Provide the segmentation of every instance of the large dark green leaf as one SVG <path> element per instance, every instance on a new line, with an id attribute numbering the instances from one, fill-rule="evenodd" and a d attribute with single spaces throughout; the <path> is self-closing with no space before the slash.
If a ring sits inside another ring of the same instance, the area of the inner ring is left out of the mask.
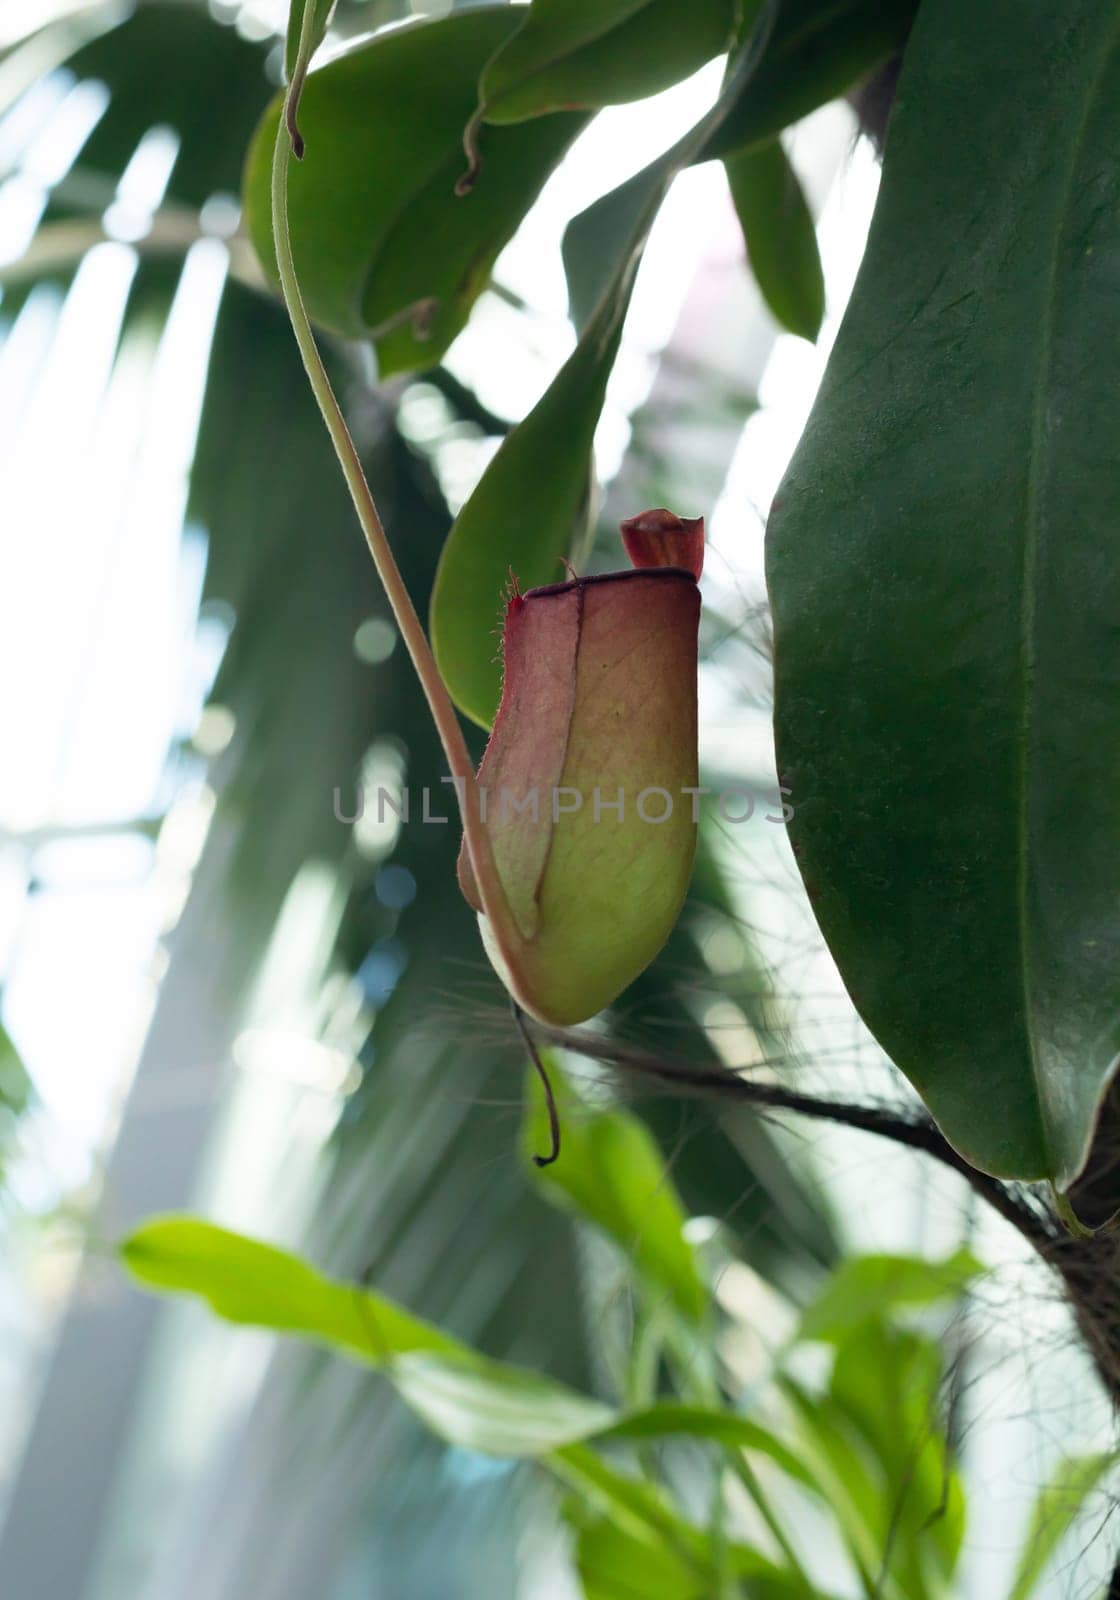
<path id="1" fill-rule="evenodd" d="M 818 336 L 824 311 L 824 283 L 813 218 L 797 177 L 778 138 L 724 158 L 733 202 L 743 231 L 750 266 L 763 297 L 776 319 L 788 330 L 812 341 Z"/>
<path id="2" fill-rule="evenodd" d="M 455 185 L 465 166 L 461 135 L 474 107 L 477 74 L 518 21 L 516 9 L 500 5 L 470 8 L 389 31 L 357 46 L 309 75 L 299 109 L 307 157 L 290 172 L 290 219 L 295 261 L 309 312 L 319 324 L 351 337 L 375 337 L 382 375 L 435 365 L 461 327 L 504 247 L 583 121 L 578 115 L 556 115 L 517 129 L 488 129 L 483 141 L 483 168 L 469 195 L 456 197 Z M 270 167 L 280 105 L 277 100 L 264 116 L 252 144 L 244 181 L 249 233 L 267 271 L 275 273 L 271 225 Z"/>
<path id="3" fill-rule="evenodd" d="M 482 74 L 479 90 L 481 108 L 488 123 L 510 123 L 561 109 L 592 108 L 639 99 L 681 80 L 726 47 L 736 11 L 730 0 L 576 0 L 533 0 L 519 29 L 501 46 Z"/>
<path id="4" fill-rule="evenodd" d="M 767 561 L 776 632 L 778 763 L 797 812 L 790 829 L 810 899 L 858 1009 L 964 1156 L 989 1173 L 1069 1184 L 1086 1159 L 1098 1106 L 1119 1053 L 1120 729 L 1117 718 L 1120 567 L 1114 546 L 1120 521 L 1120 367 L 1106 355 L 1120 338 L 1120 12 L 1103 0 L 1081 0 L 1056 8 L 928 0 L 909 46 L 868 253 L 817 404 L 773 511 Z"/>

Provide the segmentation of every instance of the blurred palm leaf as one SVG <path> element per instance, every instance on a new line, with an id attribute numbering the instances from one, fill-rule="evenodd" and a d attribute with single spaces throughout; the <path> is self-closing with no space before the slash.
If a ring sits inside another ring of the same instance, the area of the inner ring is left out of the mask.
<path id="1" fill-rule="evenodd" d="M 358 1079 L 329 1148 L 317 1211 L 307 1227 L 312 1253 L 340 1276 L 374 1271 L 385 1290 L 482 1347 L 591 1389 L 604 1377 L 596 1347 L 601 1265 L 593 1247 L 534 1193 L 514 1156 L 523 1055 L 455 884 L 456 826 L 410 826 L 376 836 L 337 820 L 334 790 L 348 798 L 371 761 L 439 797 L 443 759 L 400 646 L 372 667 L 354 646 L 361 625 L 388 618 L 280 308 L 239 281 L 229 282 L 216 317 L 186 512 L 208 541 L 202 617 L 230 634 L 213 696 L 232 714 L 235 737 L 213 773 L 220 792 L 209 856 L 224 885 L 216 923 L 232 1020 L 244 1014 L 287 896 L 305 864 L 317 862 L 335 885 L 341 914 L 319 961 L 330 977 L 319 1008 L 324 1038 L 334 1037 L 340 1008 L 365 1018 Z M 374 1555 L 391 1570 L 389 1594 L 513 1594 L 511 1543 L 537 1492 L 530 1483 L 481 1475 L 475 1463 L 433 1444 L 365 1374 L 331 1366 L 315 1354 L 286 1348 L 274 1358 L 253 1410 L 225 1455 L 195 1485 L 180 1526 L 208 1532 L 166 1551 L 151 1592 L 278 1600 L 343 1587 Z M 72 160 L 46 184 L 42 222 L 30 248 L 53 247 L 6 270 L 5 323 L 48 283 L 66 292 L 90 247 L 109 230 L 139 230 L 139 260 L 115 338 L 122 353 L 137 334 L 158 341 L 182 275 L 183 251 L 230 225 L 213 197 L 236 192 L 247 138 L 273 88 L 265 70 L 273 44 L 247 41 L 201 4 L 148 0 L 123 20 L 100 10 L 70 33 L 60 95 L 97 82 L 105 91 Z M 675 1105 L 648 1108 L 690 1210 L 728 1217 L 749 1256 L 779 1278 L 791 1258 L 808 1270 L 832 1254 L 830 1231 L 808 1183 L 789 1171 L 755 1120 L 689 1110 L 686 1139 Z M 670 1017 L 674 1052 L 703 1062 L 713 1050 L 694 1000 L 698 984 L 739 1004 L 764 1042 L 778 1037 L 766 984 L 708 840 L 688 908 L 665 953 L 605 1024 L 624 1038 L 661 1036 Z M 369 389 L 362 353 L 342 346 L 329 353 L 410 590 L 424 615 L 450 517 L 430 465 L 398 432 L 392 395 Z M 701 953 L 714 920 L 744 939 L 741 970 L 715 975 Z M 138 205 L 124 178 L 142 149 L 156 175 L 142 201 L 157 218 L 145 241 L 141 219 L 111 209 Z M 352 4 L 338 13 L 343 32 L 395 9 Z M 207 1507 L 236 1507 L 215 1538 Z M 446 383 L 451 411 L 481 409 Z M 158 235 L 161 215 L 183 229 L 175 238 Z"/>

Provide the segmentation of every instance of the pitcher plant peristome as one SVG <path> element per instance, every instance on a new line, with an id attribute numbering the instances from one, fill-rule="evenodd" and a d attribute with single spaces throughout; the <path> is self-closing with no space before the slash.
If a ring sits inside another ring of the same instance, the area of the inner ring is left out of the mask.
<path id="1" fill-rule="evenodd" d="M 648 964 L 669 935 L 687 889 L 695 847 L 693 810 L 681 801 L 697 780 L 696 667 L 703 523 L 652 510 L 622 525 L 635 570 L 566 582 L 512 597 L 507 607 L 503 698 L 479 775 L 509 788 L 522 779 L 546 795 L 540 828 L 526 827 L 523 815 L 489 814 L 455 711 L 394 558 L 352 439 L 318 350 L 295 270 L 288 220 L 288 164 L 305 153 L 297 124 L 299 92 L 314 45 L 315 5 L 304 7 L 294 68 L 274 148 L 272 175 L 273 228 L 281 289 L 307 375 L 341 465 L 371 555 L 428 702 L 459 799 L 464 831 L 459 881 L 479 915 L 484 944 L 517 1005 L 543 1021 L 566 1024 L 584 1020 L 610 1001 Z M 662 822 L 640 815 L 639 798 L 646 790 L 670 795 L 670 811 Z M 602 800 L 584 813 L 583 795 L 595 792 Z M 580 796 L 580 804 L 558 802 L 562 792 Z M 621 790 L 624 811 L 611 809 Z"/>

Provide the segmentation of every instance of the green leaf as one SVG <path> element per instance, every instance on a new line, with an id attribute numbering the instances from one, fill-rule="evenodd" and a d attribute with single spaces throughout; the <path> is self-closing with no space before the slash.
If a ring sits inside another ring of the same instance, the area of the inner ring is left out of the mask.
<path id="1" fill-rule="evenodd" d="M 610 287 L 613 276 L 644 213 L 657 196 L 664 193 L 671 175 L 676 169 L 676 150 L 671 150 L 574 217 L 566 227 L 562 243 L 562 256 L 568 288 L 570 317 L 582 335 Z"/>
<path id="2" fill-rule="evenodd" d="M 978 9 L 966 0 L 928 0 L 909 43 L 868 252 L 815 409 L 776 502 L 769 530 L 768 577 L 774 611 L 778 764 L 796 812 L 789 829 L 813 907 L 859 1012 L 919 1091 L 950 1141 L 985 1172 L 1069 1186 L 1086 1160 L 1101 1099 L 1120 1053 L 1115 977 L 1120 960 L 1120 838 L 1116 628 L 1120 578 L 1112 547 L 1120 512 L 1115 446 L 1120 427 L 1120 368 L 1100 354 L 1120 342 L 1120 178 L 1120 13 L 1093 0 L 1026 10 L 1009 0 Z"/>
<path id="3" fill-rule="evenodd" d="M 384 1371 L 406 1402 L 440 1437 L 463 1447 L 499 1455 L 535 1458 L 590 1439 L 644 1440 L 685 1435 L 767 1455 L 792 1477 L 812 1487 L 812 1479 L 799 1459 L 764 1427 L 733 1414 L 668 1403 L 627 1414 L 512 1364 L 490 1360 L 367 1288 L 331 1280 L 294 1254 L 191 1217 L 163 1217 L 147 1222 L 121 1246 L 122 1259 L 134 1278 L 151 1289 L 199 1295 L 226 1321 L 309 1338 Z"/>
<path id="4" fill-rule="evenodd" d="M 516 7 L 478 6 L 393 29 L 357 46 L 308 75 L 299 114 L 307 155 L 290 174 L 290 217 L 295 261 L 308 310 L 318 324 L 349 337 L 374 337 L 382 376 L 435 365 L 461 328 L 503 248 L 585 119 L 561 114 L 518 129 L 489 129 L 483 140 L 483 171 L 468 196 L 455 196 L 455 186 L 465 167 L 461 136 L 474 104 L 476 77 L 495 49 L 518 23 Z M 265 114 L 251 145 L 243 188 L 250 236 L 265 269 L 276 280 L 271 225 L 270 165 L 281 101 L 276 100 Z"/>
<path id="5" fill-rule="evenodd" d="M 32 1094 L 31 1083 L 18 1051 L 6 1030 L 0 1025 L 0 1106 L 18 1115 L 28 1108 Z"/>
<path id="6" fill-rule="evenodd" d="M 592 483 L 592 443 L 617 349 L 638 259 L 625 284 L 611 297 L 537 405 L 507 436 L 456 519 L 444 547 L 432 595 L 430 633 L 437 662 L 449 690 L 460 709 L 485 728 L 491 724 L 500 698 L 501 670 L 498 642 L 504 598 L 512 569 L 522 590 L 562 579 L 562 561 L 585 524 Z"/>
<path id="7" fill-rule="evenodd" d="M 584 1444 L 572 1444 L 557 1450 L 550 1461 L 552 1472 L 580 1495 L 585 1502 L 601 1511 L 639 1538 L 654 1534 L 694 1560 L 703 1548 L 703 1535 L 671 1510 L 661 1493 L 651 1484 L 618 1471 Z"/>
<path id="8" fill-rule="evenodd" d="M 917 0 L 785 0 L 779 10 L 769 47 L 754 80 L 744 90 L 705 150 L 705 156 L 719 156 L 766 141 L 822 105 L 846 93 L 884 63 L 903 45 L 918 9 Z"/>
<path id="9" fill-rule="evenodd" d="M 480 110 L 488 123 L 510 123 L 562 109 L 595 108 L 652 95 L 689 75 L 726 47 L 736 10 L 730 0 L 570 0 L 532 0 L 520 28 L 501 46 L 484 70 L 479 84 Z"/>
<path id="10" fill-rule="evenodd" d="M 814 222 L 799 182 L 779 140 L 775 140 L 725 158 L 725 166 L 734 205 L 743 231 L 749 262 L 763 297 L 776 319 L 789 331 L 812 341 L 818 336 L 824 312 L 824 282 Z"/>
<path id="11" fill-rule="evenodd" d="M 573 1498 L 564 1513 L 577 1532 L 576 1565 L 586 1600 L 710 1600 L 714 1592 L 713 1574 L 719 1569 L 710 1539 L 703 1570 L 666 1537 L 654 1535 L 648 1530 L 637 1531 Z M 750 1600 L 827 1600 L 820 1590 L 809 1591 L 794 1575 L 778 1568 L 744 1545 L 730 1545 L 725 1552 L 731 1576 L 748 1581 Z"/>
<path id="12" fill-rule="evenodd" d="M 171 1216 L 148 1221 L 121 1246 L 122 1258 L 133 1276 L 150 1288 L 200 1295 L 224 1320 L 310 1338 L 384 1371 L 408 1405 L 443 1439 L 464 1447 L 506 1456 L 540 1457 L 558 1446 L 590 1438 L 620 1420 L 617 1411 L 515 1366 L 492 1362 L 371 1290 L 331 1280 L 293 1254 L 195 1219 Z"/>
<path id="13" fill-rule="evenodd" d="M 620 1544 L 635 1546 L 636 1572 L 649 1570 L 643 1550 L 650 1547 L 663 1554 L 670 1586 L 665 1593 L 675 1600 L 687 1571 L 693 1574 L 696 1587 L 683 1593 L 707 1599 L 716 1589 L 720 1569 L 748 1582 L 751 1600 L 829 1600 L 824 1593 L 809 1594 L 797 1577 L 741 1543 L 724 1544 L 718 1556 L 712 1537 L 675 1514 L 651 1485 L 619 1473 L 586 1446 L 576 1444 L 557 1451 L 548 1462 L 551 1471 L 575 1491 L 594 1516 L 604 1518 L 621 1533 Z M 589 1592 L 606 1600 L 630 1600 L 634 1591 L 617 1585 L 625 1579 L 617 1564 L 620 1549 L 593 1546 L 600 1563 L 590 1569 L 604 1587 Z M 661 1594 L 656 1588 L 644 1591 L 652 1598 Z"/>
<path id="14" fill-rule="evenodd" d="M 982 1264 L 964 1247 L 942 1261 L 932 1262 L 910 1257 L 883 1254 L 855 1257 L 842 1264 L 813 1303 L 804 1311 L 797 1334 L 800 1339 L 838 1342 L 868 1322 L 879 1320 L 899 1307 L 927 1305 L 958 1296 L 983 1270 Z"/>
<path id="15" fill-rule="evenodd" d="M 440 1437 L 462 1447 L 504 1457 L 538 1458 L 557 1448 L 593 1437 L 612 1423 L 616 1413 L 610 1408 L 552 1381 L 507 1364 L 490 1362 L 472 1352 L 453 1355 L 411 1355 L 394 1363 L 390 1377 L 407 1405 Z"/>
<path id="16" fill-rule="evenodd" d="M 584 1502 L 573 1499 L 565 1513 L 577 1530 L 575 1560 L 585 1600 L 706 1600 L 706 1580 L 664 1540 L 651 1535 L 639 1536 L 610 1517 L 589 1511 Z"/>
<path id="17" fill-rule="evenodd" d="M 1034 1505 L 1027 1534 L 1007 1600 L 1031 1600 L 1037 1585 L 1061 1541 L 1074 1524 L 1086 1501 L 1117 1460 L 1115 1452 L 1068 1457 L 1062 1461 L 1049 1482 L 1041 1491 Z"/>
<path id="18" fill-rule="evenodd" d="M 890 1540 L 890 1570 L 895 1574 L 905 1600 L 941 1596 L 959 1558 L 964 1526 L 963 1492 L 952 1462 L 942 1419 L 942 1360 L 935 1342 L 909 1331 L 871 1322 L 839 1346 L 833 1367 L 828 1398 L 834 1425 L 848 1435 L 865 1459 L 870 1451 L 877 1472 L 873 1532 L 881 1552 Z"/>
<path id="19" fill-rule="evenodd" d="M 656 166 L 656 172 L 631 196 L 627 212 L 634 222 L 603 280 L 605 286 L 572 354 L 535 408 L 506 438 L 452 528 L 442 556 L 432 599 L 430 628 L 436 659 L 451 695 L 466 715 L 489 727 L 500 699 L 501 669 L 495 639 L 502 598 L 512 570 L 523 589 L 557 580 L 561 561 L 581 538 L 593 472 L 592 443 L 636 275 L 658 208 L 675 175 L 699 155 L 757 69 L 776 14 L 776 0 L 764 6 L 749 42 L 739 55 L 718 104 Z M 526 128 L 513 137 L 527 138 Z"/>
<path id="20" fill-rule="evenodd" d="M 865 1591 L 870 1593 L 881 1562 L 882 1499 L 880 1489 L 841 1414 L 828 1396 L 811 1395 L 787 1377 L 779 1384 L 793 1411 L 799 1430 L 798 1448 L 804 1455 L 809 1469 L 821 1488 Z M 916 1600 L 916 1597 L 898 1597 L 898 1600 Z"/>
<path id="21" fill-rule="evenodd" d="M 223 1320 L 316 1339 L 378 1367 L 393 1358 L 419 1351 L 459 1353 L 462 1349 L 454 1340 L 380 1296 L 353 1285 L 331 1280 L 291 1253 L 191 1217 L 171 1216 L 148 1220 L 121 1245 L 121 1257 L 132 1275 L 149 1288 L 199 1295 Z"/>
<path id="22" fill-rule="evenodd" d="M 665 1401 L 629 1415 L 605 1429 L 600 1438 L 639 1439 L 666 1438 L 679 1435 L 716 1442 L 730 1449 L 752 1452 L 767 1456 L 789 1476 L 808 1488 L 817 1490 L 818 1486 L 809 1468 L 801 1457 L 767 1428 L 735 1413 Z"/>
<path id="23" fill-rule="evenodd" d="M 588 1447 L 587 1440 L 644 1440 L 686 1435 L 765 1454 L 796 1479 L 812 1487 L 813 1481 L 797 1457 L 764 1429 L 743 1418 L 676 1404 L 659 1405 L 628 1415 L 533 1373 L 480 1355 L 373 1292 L 327 1278 L 290 1253 L 193 1218 L 167 1217 L 150 1220 L 125 1242 L 120 1254 L 134 1277 L 150 1288 L 199 1295 L 228 1321 L 311 1338 L 383 1371 L 405 1402 L 442 1439 L 461 1447 L 501 1456 L 539 1460 L 630 1539 L 660 1549 L 669 1566 L 695 1574 L 697 1596 L 709 1593 L 718 1566 L 711 1536 L 678 1516 L 653 1486 L 619 1472 Z M 810 1600 L 798 1578 L 745 1546 L 733 1543 L 723 1552 L 735 1576 L 750 1579 L 760 1600 Z"/>
<path id="24" fill-rule="evenodd" d="M 694 159 L 734 156 L 768 146 L 782 129 L 848 91 L 889 58 L 903 44 L 917 8 L 915 0 L 841 0 L 825 6 L 818 0 L 784 0 L 777 10 L 770 42 L 755 72 L 732 97 L 724 118 Z M 582 328 L 610 277 L 628 231 L 626 222 L 660 181 L 671 151 L 575 217 L 565 233 L 563 252 L 573 321 Z M 797 306 L 813 306 L 812 268 L 805 263 Z M 795 332 L 812 325 L 812 317 L 804 310 Z M 772 303 L 776 315 L 784 322 L 786 316 Z M 791 203 L 789 214 L 791 228 L 796 207 Z"/>
<path id="25" fill-rule="evenodd" d="M 617 1108 L 592 1108 L 576 1098 L 553 1060 L 549 1069 L 562 1127 L 562 1146 L 560 1158 L 549 1166 L 531 1169 L 545 1196 L 602 1230 L 620 1247 L 650 1293 L 658 1299 L 666 1295 L 692 1323 L 704 1318 L 709 1299 L 695 1251 L 683 1234 L 687 1216 L 667 1170 L 665 1159 L 645 1125 L 631 1113 Z M 521 1140 L 528 1156 L 546 1146 L 547 1128 L 543 1096 L 535 1076 L 527 1088 L 527 1114 Z"/>

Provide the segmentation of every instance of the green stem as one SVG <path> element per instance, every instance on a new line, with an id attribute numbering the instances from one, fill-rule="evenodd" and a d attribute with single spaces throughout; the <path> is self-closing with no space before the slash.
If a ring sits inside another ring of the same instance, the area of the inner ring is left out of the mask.
<path id="1" fill-rule="evenodd" d="M 423 628 L 396 563 L 352 437 L 319 352 L 298 281 L 291 244 L 288 204 L 288 183 L 299 88 L 302 83 L 309 53 L 312 4 L 305 7 L 296 68 L 278 127 L 273 155 L 271 195 L 274 240 L 281 290 L 311 388 L 340 463 L 369 551 L 423 690 L 454 781 L 463 821 L 468 853 L 482 902 L 498 945 L 512 970 L 516 969 L 515 954 L 520 941 L 497 871 L 489 838 L 481 818 L 476 777 L 463 733 Z"/>

